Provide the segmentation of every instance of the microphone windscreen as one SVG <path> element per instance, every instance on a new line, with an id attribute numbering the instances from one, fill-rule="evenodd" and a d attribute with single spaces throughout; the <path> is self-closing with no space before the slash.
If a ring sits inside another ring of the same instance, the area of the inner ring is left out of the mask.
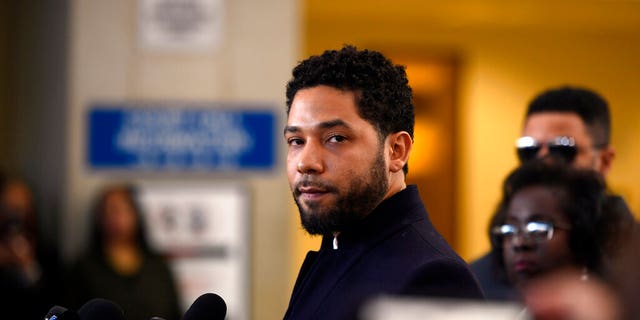
<path id="1" fill-rule="evenodd" d="M 196 299 L 183 316 L 182 320 L 222 320 L 226 317 L 227 307 L 225 301 L 218 295 L 211 293 L 205 293 Z"/>
<path id="2" fill-rule="evenodd" d="M 79 320 L 79 316 L 78 315 L 75 311 L 59 306 L 56 305 L 51 308 L 48 312 L 45 317 L 45 320 Z"/>
<path id="3" fill-rule="evenodd" d="M 90 300 L 81 307 L 78 311 L 79 316 L 81 320 L 124 320 L 124 313 L 122 309 L 116 304 L 112 301 L 100 298 L 97 298 Z"/>

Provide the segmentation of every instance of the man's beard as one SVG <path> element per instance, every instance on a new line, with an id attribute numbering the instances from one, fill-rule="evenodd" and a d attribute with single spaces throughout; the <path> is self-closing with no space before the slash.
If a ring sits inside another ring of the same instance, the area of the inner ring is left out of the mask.
<path id="1" fill-rule="evenodd" d="M 386 177 L 386 167 L 382 151 L 378 155 L 370 169 L 369 174 L 365 174 L 352 178 L 348 190 L 342 194 L 334 187 L 316 183 L 304 179 L 296 184 L 296 190 L 298 185 L 303 185 L 307 184 L 319 186 L 329 192 L 334 193 L 337 197 L 335 204 L 331 207 L 323 208 L 318 203 L 311 203 L 306 205 L 306 209 L 299 201 L 299 193 L 294 190 L 294 198 L 299 209 L 302 225 L 309 234 L 316 235 L 321 235 L 344 231 L 356 224 L 369 214 L 383 199 L 387 191 L 389 183 Z"/>

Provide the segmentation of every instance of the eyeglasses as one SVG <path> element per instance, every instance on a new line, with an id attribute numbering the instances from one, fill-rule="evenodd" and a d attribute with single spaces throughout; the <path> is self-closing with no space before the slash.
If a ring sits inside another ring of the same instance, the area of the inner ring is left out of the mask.
<path id="1" fill-rule="evenodd" d="M 559 136 L 546 143 L 549 155 L 555 158 L 560 159 L 568 163 L 572 163 L 576 156 L 578 151 L 578 148 L 573 137 L 565 136 Z M 517 139 L 516 144 L 517 154 L 520 162 L 526 162 L 537 158 L 543 144 L 532 137 L 528 136 L 524 136 Z"/>
<path id="2" fill-rule="evenodd" d="M 570 226 L 564 226 L 552 223 L 553 222 L 537 221 L 532 221 L 527 223 L 523 228 L 510 224 L 504 224 L 492 228 L 492 234 L 503 239 L 511 240 L 516 236 L 522 236 L 540 242 L 553 239 L 554 229 L 570 230 Z"/>

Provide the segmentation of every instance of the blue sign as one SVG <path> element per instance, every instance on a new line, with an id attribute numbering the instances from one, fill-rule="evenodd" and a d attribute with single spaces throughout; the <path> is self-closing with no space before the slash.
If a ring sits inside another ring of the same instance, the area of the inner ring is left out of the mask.
<path id="1" fill-rule="evenodd" d="M 256 170 L 274 169 L 275 164 L 275 130 L 276 122 L 274 112 L 270 110 L 233 110 L 229 109 L 181 108 L 118 107 L 101 105 L 92 107 L 88 116 L 88 160 L 91 167 L 97 169 L 175 170 L 219 171 Z"/>

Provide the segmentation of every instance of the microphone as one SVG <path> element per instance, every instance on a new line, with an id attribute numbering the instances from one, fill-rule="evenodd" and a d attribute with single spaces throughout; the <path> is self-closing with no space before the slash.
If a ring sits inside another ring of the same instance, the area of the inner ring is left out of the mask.
<path id="1" fill-rule="evenodd" d="M 81 320 L 125 320 L 124 313 L 122 309 L 116 304 L 112 301 L 100 298 L 95 298 L 90 300 L 78 309 L 78 313 Z"/>
<path id="2" fill-rule="evenodd" d="M 44 319 L 45 320 L 79 320 L 79 316 L 75 311 L 56 305 L 49 310 Z"/>
<path id="3" fill-rule="evenodd" d="M 226 317 L 227 307 L 225 301 L 221 297 L 216 294 L 210 293 L 205 293 L 196 299 L 183 316 L 182 320 L 222 320 Z"/>

